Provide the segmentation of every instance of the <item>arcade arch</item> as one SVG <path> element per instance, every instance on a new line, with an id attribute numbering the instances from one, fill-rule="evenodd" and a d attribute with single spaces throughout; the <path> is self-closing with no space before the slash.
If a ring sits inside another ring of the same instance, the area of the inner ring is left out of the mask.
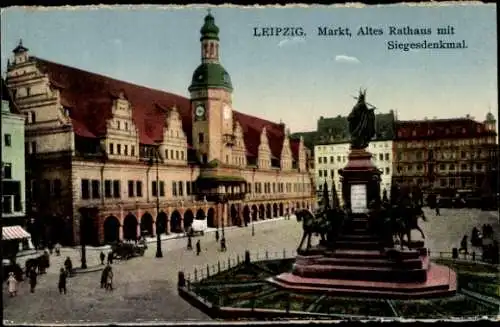
<path id="1" fill-rule="evenodd" d="M 129 213 L 125 218 L 124 220 L 123 227 L 123 238 L 126 240 L 136 240 L 137 238 L 137 228 L 138 224 L 137 219 L 133 214 Z"/>
<path id="2" fill-rule="evenodd" d="M 108 216 L 105 220 L 103 225 L 104 233 L 104 243 L 107 244 L 117 242 L 119 241 L 119 233 L 120 223 L 118 218 L 114 216 Z"/>

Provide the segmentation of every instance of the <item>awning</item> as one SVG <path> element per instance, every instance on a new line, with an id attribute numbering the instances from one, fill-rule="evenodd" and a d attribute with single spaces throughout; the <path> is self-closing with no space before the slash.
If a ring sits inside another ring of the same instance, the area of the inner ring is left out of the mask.
<path id="1" fill-rule="evenodd" d="M 17 226 L 12 226 L 2 227 L 2 240 L 11 240 L 20 239 L 31 238 L 31 235 L 27 232 L 20 226 L 16 225 Z"/>

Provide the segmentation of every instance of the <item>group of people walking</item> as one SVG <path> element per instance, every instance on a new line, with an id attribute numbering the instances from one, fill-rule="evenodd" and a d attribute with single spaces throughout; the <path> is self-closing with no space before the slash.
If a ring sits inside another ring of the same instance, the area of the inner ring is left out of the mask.
<path id="1" fill-rule="evenodd" d="M 226 244 L 226 240 L 224 236 L 220 239 L 220 250 L 221 252 L 225 252 L 227 249 Z M 196 247 L 196 255 L 198 255 L 199 256 L 201 252 L 201 245 L 200 240 L 197 240 L 195 247 Z M 191 235 L 188 235 L 187 251 L 188 250 L 193 250 L 192 242 L 192 238 Z M 215 238 L 217 243 L 219 243 L 219 234 L 218 229 L 215 233 Z"/>
<path id="2" fill-rule="evenodd" d="M 476 226 L 472 229 L 470 241 L 473 247 L 482 247 L 482 260 L 496 264 L 498 263 L 499 251 L 499 246 L 498 241 L 494 239 L 494 234 L 493 227 L 489 224 L 483 224 L 481 231 Z M 468 236 L 464 235 L 461 241 L 459 251 L 461 253 L 468 254 Z M 473 252 L 473 260 L 475 260 L 475 252 Z"/>

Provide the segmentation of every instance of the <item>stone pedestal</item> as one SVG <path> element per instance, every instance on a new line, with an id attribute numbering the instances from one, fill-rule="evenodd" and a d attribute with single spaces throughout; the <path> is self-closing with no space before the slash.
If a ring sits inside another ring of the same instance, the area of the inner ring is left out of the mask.
<path id="1" fill-rule="evenodd" d="M 348 158 L 348 163 L 343 169 L 338 170 L 341 176 L 343 200 L 348 209 L 352 210 L 353 200 L 351 192 L 353 190 L 353 186 L 359 189 L 365 189 L 366 197 L 366 207 L 374 200 L 380 200 L 380 177 L 381 173 L 371 160 L 372 154 L 364 149 L 351 149 Z M 355 200 L 359 203 L 359 199 Z M 356 209 L 352 211 L 355 213 Z"/>

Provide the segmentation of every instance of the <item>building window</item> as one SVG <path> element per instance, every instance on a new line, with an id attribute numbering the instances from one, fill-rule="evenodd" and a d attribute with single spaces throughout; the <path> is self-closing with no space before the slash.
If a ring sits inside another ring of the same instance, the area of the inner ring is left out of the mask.
<path id="1" fill-rule="evenodd" d="M 111 143 L 109 145 L 109 152 L 110 154 L 114 154 L 114 145 L 115 144 Z"/>
<path id="2" fill-rule="evenodd" d="M 134 181 L 129 180 L 128 183 L 128 197 L 134 197 Z"/>
<path id="3" fill-rule="evenodd" d="M 444 164 L 440 164 L 439 167 L 440 170 L 445 170 L 445 165 Z"/>
<path id="4" fill-rule="evenodd" d="M 152 181 L 152 195 L 153 197 L 157 197 L 158 196 L 157 187 L 157 183 L 156 181 Z"/>
<path id="5" fill-rule="evenodd" d="M 128 155 L 128 145 L 124 145 L 124 155 Z"/>
<path id="6" fill-rule="evenodd" d="M 136 181 L 136 196 L 138 197 L 142 197 L 142 181 Z"/>
<path id="7" fill-rule="evenodd" d="M 322 162 L 322 157 L 319 157 L 318 159 L 318 163 L 321 164 Z"/>
<path id="8" fill-rule="evenodd" d="M 383 161 L 382 160 L 384 159 L 383 154 L 379 154 L 379 160 Z"/>
<path id="9" fill-rule="evenodd" d="M 391 168 L 387 167 L 385 169 L 385 174 L 389 175 L 390 173 L 390 169 Z"/>
<path id="10" fill-rule="evenodd" d="M 91 184 L 92 196 L 93 199 L 99 199 L 100 197 L 100 181 L 98 180 L 92 180 Z"/>
<path id="11" fill-rule="evenodd" d="M 389 153 L 385 153 L 385 160 L 388 161 L 389 161 Z"/>
<path id="12" fill-rule="evenodd" d="M 337 162 L 341 162 L 341 157 L 339 156 L 337 156 Z"/>
<path id="13" fill-rule="evenodd" d="M 62 187 L 61 180 L 59 179 L 55 179 L 53 183 L 53 195 L 56 197 L 60 197 L 62 192 Z"/>
<path id="14" fill-rule="evenodd" d="M 105 197 L 107 198 L 111 198 L 112 196 L 111 180 L 105 180 Z"/>
<path id="15" fill-rule="evenodd" d="M 120 198 L 120 181 L 118 180 L 114 180 L 113 183 L 113 192 L 114 198 Z"/>
<path id="16" fill-rule="evenodd" d="M 174 150 L 171 149 L 170 152 L 170 158 L 173 159 L 174 159 Z"/>
<path id="17" fill-rule="evenodd" d="M 184 151 L 180 151 L 181 159 L 182 160 L 184 160 Z"/>
<path id="18" fill-rule="evenodd" d="M 203 133 L 199 133 L 198 136 L 198 142 L 201 144 L 205 143 L 204 142 L 204 135 Z"/>
<path id="19" fill-rule="evenodd" d="M 191 190 L 191 182 L 187 181 L 189 182 L 186 182 L 186 195 L 191 195 L 192 191 Z"/>
<path id="20" fill-rule="evenodd" d="M 482 170 L 483 169 L 483 165 L 481 163 L 477 163 L 476 165 L 476 169 L 478 170 Z"/>
<path id="21" fill-rule="evenodd" d="M 178 184 L 178 194 L 179 196 L 183 196 L 183 184 L 185 184 L 181 181 L 179 181 Z"/>
<path id="22" fill-rule="evenodd" d="M 31 89 L 32 88 L 28 87 L 26 89 L 26 96 L 30 96 L 31 94 Z"/>
<path id="23" fill-rule="evenodd" d="M 460 168 L 461 166 L 461 170 L 467 170 L 467 164 L 461 164 Z"/>
<path id="24" fill-rule="evenodd" d="M 330 163 L 334 163 L 334 157 L 332 156 L 330 156 Z"/>
<path id="25" fill-rule="evenodd" d="M 173 181 L 172 184 L 172 194 L 173 196 L 177 196 L 177 182 Z"/>
<path id="26" fill-rule="evenodd" d="M 90 193 L 89 191 L 90 187 L 89 180 L 87 179 L 82 179 L 81 182 L 81 193 L 82 199 L 89 199 L 90 197 Z"/>
<path id="27" fill-rule="evenodd" d="M 11 145 L 11 135 L 9 134 L 4 134 L 4 144 L 6 147 L 10 147 Z"/>
<path id="28" fill-rule="evenodd" d="M 126 121 L 124 124 L 125 130 L 129 131 L 128 130 L 128 124 Z"/>
<path id="29" fill-rule="evenodd" d="M 130 151 L 131 155 L 131 156 L 135 156 L 135 146 L 132 145 L 131 148 L 131 153 Z"/>
<path id="30" fill-rule="evenodd" d="M 164 181 L 160 181 L 159 184 L 159 193 L 160 197 L 164 197 L 165 195 L 165 185 Z"/>
<path id="31" fill-rule="evenodd" d="M 178 160 L 179 160 L 179 152 L 177 149 L 175 152 L 176 154 L 175 159 Z M 227 155 L 226 158 L 226 162 L 228 158 L 228 157 Z"/>
<path id="32" fill-rule="evenodd" d="M 2 178 L 5 179 L 12 179 L 12 167 L 11 163 L 2 163 Z"/>
<path id="33" fill-rule="evenodd" d="M 450 164 L 449 166 L 449 170 L 455 170 L 455 165 L 454 164 Z"/>
<path id="34" fill-rule="evenodd" d="M 165 152 L 165 159 L 168 159 L 169 158 L 168 153 L 168 149 L 166 149 Z"/>
<path id="35" fill-rule="evenodd" d="M 420 164 L 417 165 L 417 170 L 420 171 L 423 169 L 423 166 Z"/>
<path id="36" fill-rule="evenodd" d="M 334 171 L 332 168 L 330 171 L 330 177 L 333 178 L 334 178 Z"/>
<path id="37" fill-rule="evenodd" d="M 12 213 L 12 200 L 10 195 L 8 196 L 3 196 L 2 201 L 3 199 L 2 203 L 3 209 L 3 213 Z"/>
<path id="38" fill-rule="evenodd" d="M 120 155 L 121 155 L 121 144 L 117 144 L 117 154 Z"/>
<path id="39" fill-rule="evenodd" d="M 466 152 L 465 151 L 461 151 L 461 158 L 466 158 Z"/>
<path id="40" fill-rule="evenodd" d="M 37 153 L 37 144 L 34 140 L 32 143 L 31 141 L 31 153 Z"/>
<path id="41" fill-rule="evenodd" d="M 31 114 L 31 123 L 35 123 L 36 121 L 36 113 L 32 111 Z"/>
<path id="42" fill-rule="evenodd" d="M 119 131 L 120 127 L 120 122 L 118 119 L 117 124 L 117 128 Z"/>

